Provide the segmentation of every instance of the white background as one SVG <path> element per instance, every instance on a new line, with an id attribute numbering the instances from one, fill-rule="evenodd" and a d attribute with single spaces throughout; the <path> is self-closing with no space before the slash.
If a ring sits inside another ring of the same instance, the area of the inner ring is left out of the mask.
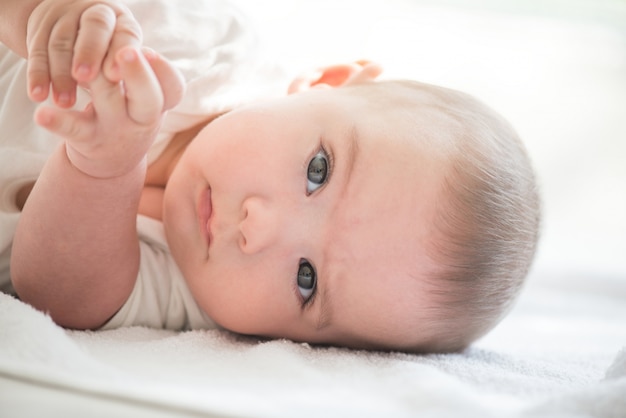
<path id="1" fill-rule="evenodd" d="M 237 0 L 242 8 L 255 19 L 264 40 L 278 57 L 297 71 L 325 64 L 365 58 L 377 61 L 386 68 L 385 77 L 410 78 L 464 90 L 485 101 L 511 121 L 526 142 L 538 174 L 544 202 L 544 221 L 539 252 L 531 277 L 546 271 L 582 275 L 600 275 L 626 282 L 626 0 L 555 1 L 401 0 L 370 1 L 346 0 L 295 1 L 285 0 Z"/>

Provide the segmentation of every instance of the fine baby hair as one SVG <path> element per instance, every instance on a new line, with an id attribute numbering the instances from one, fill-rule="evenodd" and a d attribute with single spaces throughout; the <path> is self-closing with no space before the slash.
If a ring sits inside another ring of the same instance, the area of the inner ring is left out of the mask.
<path id="1" fill-rule="evenodd" d="M 412 112 L 429 112 L 433 121 L 439 120 L 437 132 L 428 137 L 419 134 L 410 139 L 429 143 L 428 149 L 444 154 L 442 192 L 436 206 L 427 252 L 437 266 L 425 279 L 431 303 L 415 308 L 421 319 L 413 330 L 407 329 L 408 345 L 400 348 L 411 351 L 446 352 L 462 349 L 494 327 L 508 311 L 519 292 L 534 256 L 538 240 L 540 217 L 540 200 L 532 166 L 524 146 L 511 125 L 495 112 L 468 94 L 438 86 L 405 80 L 401 81 L 382 81 L 351 87 L 367 91 L 372 104 L 385 113 L 391 109 L 401 117 L 411 121 Z"/>

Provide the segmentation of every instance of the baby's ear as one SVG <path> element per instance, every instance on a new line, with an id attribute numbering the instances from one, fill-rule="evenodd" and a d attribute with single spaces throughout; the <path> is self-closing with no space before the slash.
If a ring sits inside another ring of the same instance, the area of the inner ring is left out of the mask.
<path id="1" fill-rule="evenodd" d="M 316 70 L 302 75 L 293 80 L 288 89 L 288 94 L 296 93 L 314 89 L 334 88 L 367 81 L 371 81 L 377 78 L 382 72 L 382 66 L 365 60 L 361 60 L 352 63 L 335 65 L 319 68 Z"/>

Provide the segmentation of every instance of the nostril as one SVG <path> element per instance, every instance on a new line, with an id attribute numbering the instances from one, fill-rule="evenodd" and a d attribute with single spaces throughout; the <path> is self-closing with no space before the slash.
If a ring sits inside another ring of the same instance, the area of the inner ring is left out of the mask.
<path id="1" fill-rule="evenodd" d="M 239 236 L 237 239 L 240 249 L 246 254 L 250 254 L 262 251 L 269 246 L 275 244 L 277 219 L 276 218 L 275 208 L 264 198 L 257 196 L 253 196 L 246 199 L 243 203 L 240 210 L 239 231 Z"/>
<path id="2" fill-rule="evenodd" d="M 244 204 L 241 205 L 239 221 L 241 222 L 245 221 L 248 217 L 249 215 L 249 211 L 248 206 L 249 204 L 247 200 L 242 203 Z"/>

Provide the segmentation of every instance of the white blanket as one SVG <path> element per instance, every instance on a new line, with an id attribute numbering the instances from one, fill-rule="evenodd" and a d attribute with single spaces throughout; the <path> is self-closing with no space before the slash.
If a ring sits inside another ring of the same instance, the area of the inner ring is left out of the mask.
<path id="1" fill-rule="evenodd" d="M 180 333 L 142 328 L 130 328 L 101 332 L 64 331 L 41 313 L 6 295 L 0 295 L 0 408 L 5 416 L 63 416 L 75 410 L 75 403 L 59 401 L 57 391 L 68 392 L 77 397 L 152 411 L 159 410 L 178 415 L 279 417 L 302 416 L 440 416 L 486 417 L 521 416 L 527 417 L 578 416 L 622 417 L 626 415 L 626 293 L 618 280 L 567 275 L 558 280 L 535 277 L 511 315 L 489 336 L 462 353 L 441 355 L 414 355 L 398 353 L 366 352 L 324 347 L 313 347 L 282 340 L 264 341 L 236 336 L 222 331 L 195 331 Z M 25 403 L 23 393 L 15 389 L 16 382 L 27 382 L 30 387 L 43 387 L 53 394 L 37 397 L 39 401 Z M 107 416 L 105 407 L 97 416 Z"/>

